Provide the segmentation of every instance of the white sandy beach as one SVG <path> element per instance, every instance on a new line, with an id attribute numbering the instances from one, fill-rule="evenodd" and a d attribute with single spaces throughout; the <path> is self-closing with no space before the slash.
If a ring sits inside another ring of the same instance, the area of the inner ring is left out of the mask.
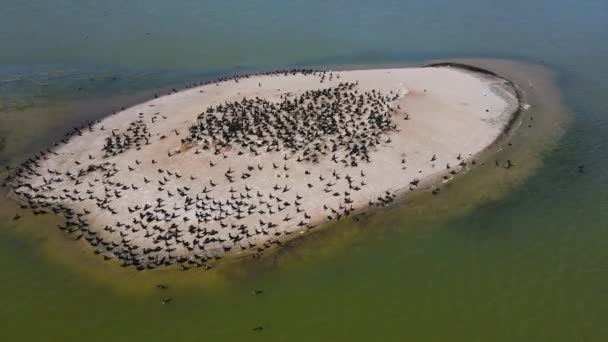
<path id="1" fill-rule="evenodd" d="M 73 209 L 76 214 L 71 221 L 80 221 L 79 229 L 101 255 L 138 260 L 135 265 L 166 264 L 189 260 L 193 264 L 230 252 L 261 252 L 273 244 L 368 207 L 389 204 L 394 197 L 416 190 L 419 185 L 434 181 L 439 187 L 443 176 L 449 177 L 471 167 L 475 156 L 498 138 L 519 106 L 515 91 L 508 82 L 500 78 L 452 67 L 408 68 L 342 71 L 326 72 L 322 83 L 320 74 L 261 75 L 199 86 L 156 98 L 114 114 L 87 128 L 37 161 L 33 172 L 26 171 L 13 186 L 17 196 L 45 207 L 59 206 Z M 307 91 L 335 87 L 344 82 L 355 83 L 358 94 L 374 91 L 395 99 L 387 103 L 395 129 L 385 133 L 369 151 L 370 162 L 361 162 L 354 166 L 332 160 L 332 153 L 319 154 L 318 162 L 297 160 L 299 155 L 283 149 L 253 153 L 251 149 L 233 146 L 216 155 L 213 148 L 204 151 L 199 144 L 182 144 L 189 128 L 209 106 L 256 97 L 274 102 L 300 95 Z M 150 137 L 147 145 L 143 141 L 114 156 L 105 156 L 103 148 L 109 135 L 127 132 L 130 126 L 144 124 Z"/>

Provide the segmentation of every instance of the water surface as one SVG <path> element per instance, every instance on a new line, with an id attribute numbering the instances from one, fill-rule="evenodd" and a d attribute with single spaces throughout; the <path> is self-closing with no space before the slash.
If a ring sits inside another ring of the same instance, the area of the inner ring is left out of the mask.
<path id="1" fill-rule="evenodd" d="M 508 140 L 514 146 L 502 145 L 497 158 L 512 157 L 517 167 L 509 173 L 491 168 L 491 162 L 450 185 L 437 199 L 425 194 L 356 221 L 347 221 L 301 240 L 259 263 L 228 264 L 216 272 L 184 273 L 168 270 L 151 275 L 131 272 L 102 263 L 85 247 L 60 234 L 53 224 L 56 218 L 26 216 L 18 223 L 10 220 L 19 209 L 11 201 L 0 199 L 0 327 L 6 340 L 48 341 L 167 340 L 200 341 L 204 339 L 294 341 L 407 341 L 607 341 L 608 293 L 608 194 L 605 190 L 608 183 L 608 101 L 608 2 L 604 1 L 430 1 L 194 1 L 23 1 L 3 0 L 0 17 L 0 165 L 14 164 L 57 139 L 70 127 L 138 101 L 161 89 L 223 74 L 304 65 L 376 66 L 418 63 L 435 59 L 478 57 L 516 60 L 531 68 L 518 74 L 525 89 L 527 77 L 534 84 L 528 91 L 532 106 Z M 536 85 L 538 78 L 553 80 L 564 98 L 556 98 L 551 83 Z M 161 280 L 172 286 L 167 294 L 157 292 L 152 285 Z M 165 307 L 158 302 L 164 294 L 175 300 Z M 250 330 L 259 324 L 266 328 L 259 334 Z M 252 296 L 253 289 L 264 289 L 264 295 Z M 585 174 L 578 173 L 578 165 L 585 165 Z"/>

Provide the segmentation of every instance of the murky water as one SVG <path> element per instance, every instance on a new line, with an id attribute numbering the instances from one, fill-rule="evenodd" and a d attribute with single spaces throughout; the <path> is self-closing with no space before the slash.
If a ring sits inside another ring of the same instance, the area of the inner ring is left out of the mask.
<path id="1" fill-rule="evenodd" d="M 489 66 L 519 83 L 530 106 L 504 141 L 491 148 L 483 166 L 449 184 L 437 198 L 426 193 L 410 197 L 393 207 L 345 221 L 294 242 L 260 262 L 244 261 L 227 262 L 211 272 L 165 270 L 143 274 L 104 263 L 87 248 L 54 228 L 57 217 L 26 215 L 18 222 L 11 221 L 19 206 L 4 198 L 0 199 L 0 325 L 7 340 L 50 341 L 83 340 L 262 340 L 342 341 L 346 340 L 495 341 L 603 341 L 608 339 L 608 247 L 608 171 L 608 100 L 608 4 L 604 1 L 519 1 L 505 2 L 432 0 L 411 2 L 383 1 L 282 2 L 274 1 L 189 1 L 177 5 L 170 2 L 4 1 L 0 16 L 0 165 L 14 164 L 56 140 L 70 127 L 140 100 L 157 90 L 226 73 L 300 65 L 355 67 L 412 64 L 445 58 L 485 57 L 471 62 Z M 494 158 L 512 159 L 517 167 L 507 170 L 494 168 Z M 167 293 L 153 288 L 159 281 L 171 285 Z M 174 298 L 170 305 L 159 304 L 164 295 Z M 258 324 L 266 327 L 261 333 L 251 331 Z M 252 289 L 264 289 L 264 294 L 254 296 Z M 585 174 L 578 173 L 578 165 L 585 165 Z"/>

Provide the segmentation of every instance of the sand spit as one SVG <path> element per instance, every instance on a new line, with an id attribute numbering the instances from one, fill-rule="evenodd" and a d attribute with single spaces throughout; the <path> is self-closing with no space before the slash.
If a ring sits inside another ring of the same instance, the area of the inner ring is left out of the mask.
<path id="1" fill-rule="evenodd" d="M 13 172 L 7 183 L 13 194 L 37 215 L 52 211 L 67 217 L 59 228 L 89 242 L 97 253 L 108 259 L 118 258 L 124 266 L 134 266 L 141 270 L 178 263 L 184 268 L 207 266 L 207 262 L 228 253 L 251 252 L 255 258 L 271 247 L 330 221 L 338 220 L 370 206 L 387 206 L 398 196 L 431 181 L 440 182 L 474 165 L 474 156 L 498 138 L 519 108 L 516 92 L 511 83 L 494 75 L 448 66 L 433 67 L 340 71 L 293 70 L 237 77 L 198 84 L 123 110 L 103 119 L 75 129 L 61 142 L 31 158 Z M 441 189 L 433 186 L 433 194 Z"/>

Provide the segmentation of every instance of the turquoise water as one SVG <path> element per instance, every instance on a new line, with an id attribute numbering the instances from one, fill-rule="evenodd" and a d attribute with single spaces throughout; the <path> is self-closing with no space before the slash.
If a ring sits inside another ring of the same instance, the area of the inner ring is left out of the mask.
<path id="1" fill-rule="evenodd" d="M 3 340 L 45 341 L 92 340 L 151 340 L 200 341 L 208 339 L 294 341 L 608 341 L 608 191 L 608 100 L 608 1 L 374 1 L 184 1 L 177 3 L 162 1 L 2 1 L 0 17 L 0 165 L 13 164 L 56 139 L 71 126 L 139 100 L 158 89 L 228 73 L 302 65 L 368 66 L 417 63 L 439 58 L 483 57 L 508 59 L 540 65 L 554 72 L 568 112 L 566 121 L 550 107 L 534 106 L 529 115 L 547 122 L 513 135 L 515 172 L 502 175 L 487 167 L 462 179 L 438 199 L 419 198 L 358 221 L 345 222 L 298 242 L 263 262 L 232 265 L 216 273 L 163 271 L 151 276 L 116 269 L 95 259 L 90 251 L 56 232 L 50 218 L 25 216 L 19 223 L 10 220 L 19 209 L 7 199 L 0 200 L 0 327 Z M 166 294 L 153 289 L 159 280 L 171 286 Z M 170 306 L 158 303 L 164 295 L 174 298 Z M 251 295 L 252 289 L 264 289 L 262 296 Z M 258 334 L 251 329 L 260 324 L 266 328 Z M 578 165 L 585 165 L 585 174 L 578 173 Z M 554 127 L 552 121 L 568 122 Z"/>

